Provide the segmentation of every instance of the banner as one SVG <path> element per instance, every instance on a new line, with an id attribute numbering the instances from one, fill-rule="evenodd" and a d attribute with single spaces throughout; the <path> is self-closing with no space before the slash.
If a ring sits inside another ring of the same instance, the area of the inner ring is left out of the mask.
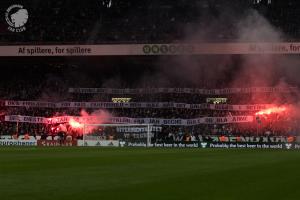
<path id="1" fill-rule="evenodd" d="M 249 88 L 234 88 L 212 89 L 190 88 L 146 88 L 126 89 L 104 88 L 69 88 L 69 92 L 72 93 L 77 93 L 104 94 L 149 94 L 166 93 L 189 94 L 215 95 L 240 94 L 238 93 L 276 93 L 280 92 L 281 93 L 285 93 L 296 92 L 298 88 L 294 87 L 251 87 Z"/>
<path id="2" fill-rule="evenodd" d="M 227 100 L 229 99 L 225 98 L 206 98 L 206 102 L 208 103 L 219 104 L 223 104 L 227 103 Z"/>
<path id="3" fill-rule="evenodd" d="M 204 142 L 198 143 L 200 142 L 193 142 L 185 143 L 181 142 L 167 143 L 159 143 L 149 144 L 147 147 L 146 143 L 142 142 L 126 142 L 122 144 L 120 143 L 120 147 L 142 147 L 163 148 L 217 148 L 228 149 L 232 148 L 237 149 L 288 149 L 286 150 L 295 149 L 300 149 L 300 144 L 292 143 L 280 143 L 276 144 L 268 143 L 241 143 L 243 144 L 235 143 L 220 143 Z"/>
<path id="4" fill-rule="evenodd" d="M 217 142 L 239 143 L 246 143 L 244 142 L 251 143 L 289 143 L 296 142 L 296 137 L 292 136 L 248 136 L 217 136 L 209 135 L 207 136 L 199 136 L 199 141 L 204 142 L 212 142 L 219 143 Z"/>
<path id="5" fill-rule="evenodd" d="M 121 44 L 101 45 L 103 44 L 95 45 L 36 45 L 0 46 L 0 57 L 3 56 L 105 56 L 114 55 L 112 56 L 127 55 L 137 56 L 142 55 L 203 55 L 210 54 L 214 55 L 225 54 L 300 54 L 300 43 L 294 42 L 272 43 L 246 43 L 236 42 L 234 43 L 200 43 L 196 44 L 182 43 L 158 44 Z"/>
<path id="6" fill-rule="evenodd" d="M 265 143 L 247 143 L 243 144 L 233 143 L 201 143 L 201 148 L 237 148 L 258 149 L 292 149 L 292 146 L 294 150 L 294 144 L 288 143 L 275 144 Z"/>
<path id="7" fill-rule="evenodd" d="M 199 135 L 195 142 L 186 142 L 187 144 L 194 143 L 208 144 L 209 143 L 218 144 L 222 143 L 223 144 L 233 144 L 238 145 L 236 144 L 242 145 L 246 144 L 250 145 L 257 144 L 268 144 L 289 143 L 295 143 L 297 142 L 296 137 L 292 136 L 219 136 L 209 135 L 205 136 Z M 141 142 L 127 142 L 130 143 L 134 144 L 138 144 Z M 183 142 L 177 141 L 173 143 L 181 143 Z"/>
<path id="8" fill-rule="evenodd" d="M 30 101 L 13 101 L 5 100 L 5 106 L 10 107 L 26 107 L 49 108 L 82 108 L 86 109 L 88 108 L 99 109 L 122 108 L 169 108 L 185 109 L 204 110 L 216 110 L 239 111 L 257 111 L 262 110 L 273 107 L 275 106 L 272 104 L 264 104 L 242 105 L 216 104 L 209 104 L 205 103 L 199 104 L 173 103 L 175 102 L 132 102 L 124 103 L 102 102 L 62 102 L 54 103 L 50 102 Z"/>
<path id="9" fill-rule="evenodd" d="M 119 147 L 119 141 L 117 140 L 97 140 L 99 141 L 93 140 L 78 140 L 77 143 L 78 141 L 78 146 L 82 146 L 95 147 Z"/>
<path id="10" fill-rule="evenodd" d="M 37 140 L 37 146 L 46 147 L 64 146 L 77 146 L 77 142 L 76 140 L 68 141 L 52 140 Z"/>
<path id="11" fill-rule="evenodd" d="M 0 139 L 0 146 L 37 146 L 37 141 L 35 140 L 21 140 L 5 139 Z"/>
<path id="12" fill-rule="evenodd" d="M 148 127 L 130 127 L 126 126 L 128 127 L 116 127 L 116 131 L 120 133 L 147 133 L 148 131 Z M 149 128 L 149 132 L 160 132 L 162 131 L 162 127 L 160 126 L 150 126 Z"/>
<path id="13" fill-rule="evenodd" d="M 104 123 L 102 118 L 99 123 L 99 118 L 96 116 L 85 117 L 67 116 L 55 117 L 51 118 L 37 117 L 30 116 L 12 115 L 5 115 L 5 121 L 10 122 L 34 123 L 51 124 L 68 123 L 72 119 L 80 123 L 87 124 L 111 123 L 114 124 L 144 124 L 161 125 L 178 126 L 176 125 L 183 126 L 189 126 L 203 124 L 219 124 L 238 123 L 242 123 L 253 122 L 253 116 L 241 116 L 219 117 L 206 117 L 191 119 L 172 119 L 150 118 L 137 118 L 117 117 L 107 118 Z"/>

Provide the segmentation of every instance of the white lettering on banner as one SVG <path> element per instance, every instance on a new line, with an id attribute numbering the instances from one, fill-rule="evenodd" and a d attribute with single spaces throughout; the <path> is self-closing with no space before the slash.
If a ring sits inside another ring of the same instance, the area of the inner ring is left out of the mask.
<path id="1" fill-rule="evenodd" d="M 181 125 L 188 126 L 200 124 L 215 124 L 238 123 L 242 123 L 253 122 L 253 116 L 232 116 L 230 117 L 205 117 L 193 119 L 172 119 L 150 118 L 134 118 L 118 117 L 114 117 L 106 119 L 105 123 L 126 124 L 142 124 L 165 125 Z M 98 124 L 100 120 L 93 116 L 87 117 L 69 116 L 55 117 L 51 118 L 37 117 L 14 115 L 5 115 L 5 121 L 12 122 L 36 123 L 52 124 L 63 123 L 68 123 L 71 118 L 81 123 L 90 124 Z"/>
<path id="2" fill-rule="evenodd" d="M 161 93 L 170 93 L 191 94 L 214 95 L 223 95 L 243 93 L 276 93 L 280 92 L 281 93 L 285 93 L 296 92 L 298 88 L 294 87 L 253 87 L 249 88 L 231 88 L 217 89 L 213 89 L 183 88 L 185 89 L 179 88 L 149 88 L 127 89 L 123 89 L 101 88 L 69 88 L 69 92 L 72 93 L 93 93 L 98 94 L 96 93 L 103 94 L 141 94 L 148 93 L 146 94 Z"/>
<path id="3" fill-rule="evenodd" d="M 275 106 L 271 104 L 265 104 L 243 105 L 239 105 L 217 104 L 205 104 L 207 103 L 199 104 L 173 103 L 174 102 L 133 102 L 123 103 L 101 102 L 63 102 L 55 103 L 49 102 L 27 101 L 10 101 L 5 101 L 5 106 L 10 107 L 30 107 L 53 108 L 92 108 L 96 109 L 105 108 L 107 109 L 112 108 L 171 108 L 186 109 L 221 110 L 244 111 L 257 111 L 269 108 Z"/>
<path id="4" fill-rule="evenodd" d="M 117 127 L 116 130 L 117 132 L 126 133 L 137 133 L 146 132 L 148 131 L 148 127 L 129 127 L 125 126 L 127 127 Z M 149 129 L 150 132 L 160 132 L 162 131 L 162 127 L 150 126 Z"/>

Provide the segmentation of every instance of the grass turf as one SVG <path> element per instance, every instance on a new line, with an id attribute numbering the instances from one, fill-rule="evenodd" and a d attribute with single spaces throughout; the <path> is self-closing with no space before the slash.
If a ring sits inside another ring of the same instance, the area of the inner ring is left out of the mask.
<path id="1" fill-rule="evenodd" d="M 70 200 L 97 199 L 128 199 L 132 200 L 139 199 L 155 200 L 164 199 L 194 199 L 209 200 L 220 199 L 224 200 L 277 199 L 299 199 L 300 193 L 299 187 L 300 173 L 300 152 L 294 151 L 270 150 L 236 150 L 214 149 L 155 149 L 133 148 L 42 148 L 9 148 L 1 147 L 0 152 L 0 200 L 32 200 L 36 199 L 43 200 Z"/>

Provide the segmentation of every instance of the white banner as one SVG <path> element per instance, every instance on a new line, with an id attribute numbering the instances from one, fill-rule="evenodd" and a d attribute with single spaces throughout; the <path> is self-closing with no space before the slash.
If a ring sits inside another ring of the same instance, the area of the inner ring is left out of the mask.
<path id="1" fill-rule="evenodd" d="M 212 89 L 189 88 L 146 88 L 126 89 L 104 88 L 69 88 L 69 92 L 71 93 L 75 93 L 106 94 L 142 94 L 146 93 L 150 94 L 161 93 L 171 93 L 192 94 L 215 95 L 237 94 L 240 93 L 279 93 L 277 92 L 284 93 L 288 93 L 297 91 L 297 87 L 252 87 L 250 88 L 234 88 Z"/>
<path id="2" fill-rule="evenodd" d="M 0 139 L 0 146 L 37 146 L 37 141 L 35 140 L 21 140 L 5 139 Z"/>
<path id="3" fill-rule="evenodd" d="M 72 119 L 78 122 L 85 124 L 113 123 L 114 124 L 142 124 L 165 125 L 178 125 L 189 126 L 203 124 L 217 124 L 238 123 L 242 123 L 253 122 L 253 116 L 241 116 L 219 117 L 206 117 L 191 119 L 172 119 L 150 118 L 136 118 L 118 117 L 114 117 L 107 119 L 103 123 L 103 120 L 93 116 L 87 117 L 82 117 L 66 116 L 49 118 L 39 117 L 26 116 L 14 115 L 5 115 L 5 121 L 12 122 L 34 123 L 55 124 L 64 123 L 68 123 Z"/>
<path id="4" fill-rule="evenodd" d="M 96 56 L 119 55 L 196 55 L 203 55 L 210 54 L 214 55 L 225 54 L 300 54 L 300 43 L 294 42 L 287 42 L 283 43 L 206 43 L 190 44 L 186 43 L 156 44 L 130 44 L 96 45 L 29 45 L 7 46 L 0 46 L 0 57 L 3 56 Z"/>
<path id="5" fill-rule="evenodd" d="M 98 140 L 100 141 L 94 140 L 77 140 L 77 145 L 80 146 L 97 147 L 119 147 L 119 141 L 117 140 Z"/>
<path id="6" fill-rule="evenodd" d="M 122 133 L 137 133 L 148 132 L 148 127 L 130 127 L 126 126 L 128 127 L 116 127 L 116 131 Z M 160 132 L 162 131 L 162 127 L 160 126 L 150 126 L 149 129 L 150 132 Z"/>
<path id="7" fill-rule="evenodd" d="M 269 108 L 275 106 L 271 104 L 264 104 L 244 105 L 240 105 L 218 104 L 209 104 L 205 103 L 201 104 L 188 104 L 184 103 L 162 102 L 132 102 L 124 103 L 102 102 L 60 102 L 56 103 L 50 102 L 28 101 L 5 101 L 5 106 L 12 107 L 30 107 L 53 108 L 91 108 L 98 109 L 121 108 L 169 108 L 188 109 L 211 110 L 220 110 L 243 111 L 257 111 Z"/>

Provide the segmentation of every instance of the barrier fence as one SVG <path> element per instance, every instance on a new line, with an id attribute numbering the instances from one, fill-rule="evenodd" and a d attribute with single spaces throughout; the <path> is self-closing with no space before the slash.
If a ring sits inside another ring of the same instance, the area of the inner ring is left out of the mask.
<path id="1" fill-rule="evenodd" d="M 42 147 L 57 147 L 61 146 L 68 147 L 76 146 L 81 147 L 136 147 L 161 148 L 217 148 L 230 149 L 230 148 L 243 149 L 300 149 L 300 138 L 292 136 L 288 137 L 284 136 L 271 137 L 255 136 L 248 137 L 242 136 L 202 136 L 196 141 L 192 141 L 186 142 L 182 141 L 178 142 L 155 142 L 148 144 L 145 142 L 137 142 L 125 141 L 121 139 L 117 140 L 50 140 L 32 139 L 28 140 L 20 139 L 8 139 L 8 136 L 4 139 L 0 139 L 0 146 L 20 146 L 27 147 L 31 146 Z"/>

